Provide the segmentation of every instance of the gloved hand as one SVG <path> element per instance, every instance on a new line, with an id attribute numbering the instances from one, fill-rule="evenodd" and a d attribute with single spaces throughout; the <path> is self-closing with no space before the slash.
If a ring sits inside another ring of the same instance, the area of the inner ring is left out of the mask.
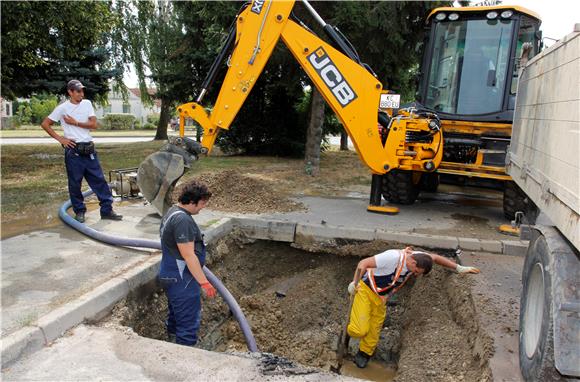
<path id="1" fill-rule="evenodd" d="M 354 286 L 354 281 L 352 282 L 348 285 L 348 292 L 350 295 L 354 294 L 354 293 L 356 289 L 355 284 Z"/>
<path id="2" fill-rule="evenodd" d="M 470 273 L 475 274 L 480 273 L 480 270 L 474 267 L 468 266 L 462 266 L 458 264 L 457 263 L 456 270 L 459 274 Z"/>
<path id="3" fill-rule="evenodd" d="M 208 298 L 212 298 L 216 296 L 216 291 L 214 287 L 208 282 L 205 282 L 201 284 L 200 285 L 203 290 L 205 294 Z"/>

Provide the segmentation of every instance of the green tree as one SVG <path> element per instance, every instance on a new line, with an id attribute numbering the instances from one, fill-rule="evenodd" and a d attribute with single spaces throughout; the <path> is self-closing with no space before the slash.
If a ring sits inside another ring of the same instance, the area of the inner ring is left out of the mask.
<path id="1" fill-rule="evenodd" d="M 190 99 L 195 91 L 197 85 L 201 83 L 199 61 L 209 66 L 209 59 L 201 23 L 194 18 L 205 5 L 196 2 L 188 3 L 171 2 L 160 0 L 117 2 L 115 13 L 123 20 L 120 27 L 113 35 L 113 44 L 124 64 L 131 62 L 136 69 L 142 101 L 147 104 L 152 102 L 147 85 L 152 82 L 156 89 L 155 98 L 161 99 L 161 110 L 155 139 L 167 139 L 167 126 L 175 106 Z M 204 27 L 211 29 L 211 22 L 207 22 Z"/>
<path id="2" fill-rule="evenodd" d="M 50 114 L 58 104 L 58 100 L 56 96 L 49 94 L 45 93 L 35 96 L 33 96 L 30 101 L 31 117 L 31 122 L 36 124 L 40 124 L 44 118 Z"/>
<path id="3" fill-rule="evenodd" d="M 1 67 L 2 81 L 1 88 L 3 96 L 10 99 L 17 97 L 27 97 L 35 93 L 46 92 L 66 94 L 65 83 L 72 78 L 79 78 L 87 87 L 86 93 L 88 98 L 106 97 L 108 80 L 122 73 L 111 68 L 115 63 L 110 61 L 108 52 L 102 47 L 106 46 L 106 33 L 111 29 L 115 22 L 108 2 L 94 1 L 72 2 L 50 1 L 4 1 L 0 3 L 2 16 L 1 22 L 2 32 Z"/>

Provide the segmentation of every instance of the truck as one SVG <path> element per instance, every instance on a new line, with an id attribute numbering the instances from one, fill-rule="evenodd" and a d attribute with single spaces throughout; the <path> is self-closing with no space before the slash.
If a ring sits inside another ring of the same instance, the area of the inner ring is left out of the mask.
<path id="1" fill-rule="evenodd" d="M 521 373 L 526 381 L 549 381 L 566 380 L 570 377 L 580 377 L 580 148 L 580 24 L 575 24 L 573 32 L 530 60 L 524 68 L 520 78 L 515 108 L 512 138 L 506 158 L 507 172 L 518 186 L 533 201 L 540 211 L 536 224 L 521 228 L 529 240 L 522 275 L 522 291 L 520 305 L 519 356 Z"/>
<path id="2" fill-rule="evenodd" d="M 354 47 L 338 28 L 325 22 L 307 0 L 301 2 L 325 32 L 325 39 L 317 35 L 291 12 L 296 2 L 255 0 L 245 4 L 237 15 L 224 45 L 210 69 L 196 101 L 178 106 L 181 140 L 144 160 L 138 172 L 139 187 L 146 198 L 162 213 L 170 206 L 169 192 L 191 162 L 201 155 L 209 155 L 220 131 L 229 129 L 278 42 L 284 43 L 341 122 L 352 142 L 362 162 L 367 165 L 372 175 L 369 212 L 396 213 L 398 208 L 382 204 L 383 199 L 394 204 L 413 204 L 421 190 L 435 191 L 440 174 L 498 182 L 504 190 L 504 214 L 511 220 L 517 210 L 526 210 L 528 199 L 505 172 L 505 156 L 511 133 L 519 57 L 524 44 L 530 44 L 529 57 L 540 51 L 539 16 L 523 7 L 502 5 L 477 7 L 437 8 L 427 17 L 427 36 L 420 80 L 419 102 L 400 106 L 398 96 L 385 89 L 370 66 L 364 63 Z M 201 103 L 225 62 L 227 71 L 217 98 L 209 111 Z M 204 129 L 201 143 L 184 137 L 184 122 L 187 118 L 194 120 Z"/>

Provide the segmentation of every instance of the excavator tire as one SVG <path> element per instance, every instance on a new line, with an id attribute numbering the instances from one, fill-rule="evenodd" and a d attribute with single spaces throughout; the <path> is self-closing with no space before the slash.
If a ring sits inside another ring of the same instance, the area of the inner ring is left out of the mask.
<path id="1" fill-rule="evenodd" d="M 157 152 L 150 155 L 140 164 L 137 175 L 137 183 L 143 196 L 148 200 L 162 217 L 172 204 L 172 192 L 176 183 L 185 172 L 184 157 L 181 155 L 169 152 Z"/>
<path id="2" fill-rule="evenodd" d="M 535 204 L 521 189 L 515 182 L 506 180 L 503 197 L 503 210 L 505 218 L 511 221 L 515 219 L 515 215 L 517 211 L 523 212 L 525 217 L 524 224 L 534 224 L 539 212 L 539 210 Z"/>
<path id="3" fill-rule="evenodd" d="M 420 184 L 420 189 L 423 191 L 434 193 L 437 191 L 440 182 L 439 175 L 440 174 L 434 173 L 423 173 L 421 177 Z"/>
<path id="4" fill-rule="evenodd" d="M 412 171 L 406 171 L 393 170 L 388 173 L 383 175 L 382 193 L 384 198 L 389 202 L 396 204 L 409 205 L 413 204 L 416 200 L 420 191 L 419 182 L 417 182 Z"/>

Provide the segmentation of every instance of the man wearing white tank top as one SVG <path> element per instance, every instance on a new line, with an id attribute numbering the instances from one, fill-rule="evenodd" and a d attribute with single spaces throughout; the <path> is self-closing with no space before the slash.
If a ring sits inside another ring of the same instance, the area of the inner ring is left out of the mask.
<path id="1" fill-rule="evenodd" d="M 480 273 L 477 268 L 460 265 L 449 259 L 436 254 L 422 251 L 415 251 L 410 247 L 401 250 L 392 249 L 362 260 L 358 264 L 353 281 L 348 288 L 350 294 L 355 293 L 347 330 L 350 337 L 361 338 L 358 352 L 354 361 L 359 368 L 364 368 L 373 354 L 378 344 L 380 334 L 386 315 L 386 304 L 389 298 L 401 288 L 411 277 L 429 273 L 434 263 L 461 273 Z"/>

